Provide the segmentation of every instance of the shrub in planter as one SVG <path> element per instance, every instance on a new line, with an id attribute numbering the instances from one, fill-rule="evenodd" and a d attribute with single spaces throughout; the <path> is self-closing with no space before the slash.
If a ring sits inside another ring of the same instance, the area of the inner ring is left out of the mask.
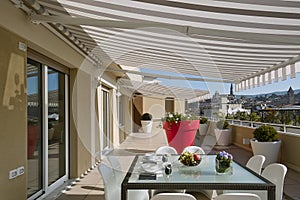
<path id="1" fill-rule="evenodd" d="M 251 140 L 251 144 L 252 150 L 254 155 L 263 155 L 267 158 L 263 166 L 264 167 L 265 167 L 270 164 L 273 163 L 277 162 L 279 152 L 281 144 L 281 142 L 278 138 L 278 133 L 274 127 L 264 125 L 266 126 L 261 126 L 255 129 L 253 133 L 254 139 Z"/>
<path id="2" fill-rule="evenodd" d="M 205 135 L 207 134 L 208 126 L 208 119 L 205 117 L 201 117 L 200 120 L 199 134 L 201 135 Z"/>
<path id="3" fill-rule="evenodd" d="M 141 120 L 148 121 L 152 120 L 152 115 L 149 113 L 144 113 L 142 116 Z"/>
<path id="4" fill-rule="evenodd" d="M 229 123 L 225 120 L 219 120 L 216 124 L 215 134 L 218 146 L 219 145 L 230 145 L 231 141 L 230 142 L 231 136 L 231 129 L 229 129 Z"/>
<path id="5" fill-rule="evenodd" d="M 144 113 L 142 116 L 141 120 L 142 128 L 145 133 L 151 133 L 153 121 L 152 120 L 152 115 L 149 113 Z"/>
<path id="6" fill-rule="evenodd" d="M 258 141 L 261 142 L 269 142 L 278 141 L 278 134 L 275 128 L 271 126 L 261 126 L 257 128 L 256 128 L 254 132 L 253 133 L 254 138 Z"/>
<path id="7" fill-rule="evenodd" d="M 220 120 L 216 123 L 216 127 L 221 130 L 224 129 L 228 129 L 229 125 L 229 123 L 225 120 Z"/>
<path id="8" fill-rule="evenodd" d="M 207 124 L 208 120 L 206 117 L 201 117 L 200 120 L 200 124 Z"/>
<path id="9" fill-rule="evenodd" d="M 197 130 L 198 130 L 200 124 L 199 119 L 199 117 L 190 114 L 172 113 L 166 113 L 166 114 L 162 119 L 163 123 L 163 127 L 166 133 L 167 138 L 169 146 L 175 147 L 174 148 L 178 151 L 176 152 L 182 152 L 185 147 L 193 145 Z"/>

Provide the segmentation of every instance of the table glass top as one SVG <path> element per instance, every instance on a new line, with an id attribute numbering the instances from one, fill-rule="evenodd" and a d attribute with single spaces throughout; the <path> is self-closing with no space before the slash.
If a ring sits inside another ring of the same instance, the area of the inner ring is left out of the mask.
<path id="1" fill-rule="evenodd" d="M 216 173 L 215 168 L 215 155 L 201 155 L 202 159 L 200 164 L 198 166 L 190 167 L 185 166 L 178 161 L 178 156 L 176 155 L 168 156 L 168 160 L 167 163 L 172 163 L 172 171 L 171 175 L 166 175 L 164 171 L 164 165 L 167 164 L 162 162 L 162 155 L 155 155 L 147 156 L 140 155 L 137 159 L 131 175 L 129 178 L 128 183 L 181 183 L 233 183 L 262 184 L 267 183 L 243 167 L 233 161 L 232 166 L 232 173 L 220 175 Z M 146 172 L 156 173 L 156 180 L 139 180 L 139 175 Z"/>

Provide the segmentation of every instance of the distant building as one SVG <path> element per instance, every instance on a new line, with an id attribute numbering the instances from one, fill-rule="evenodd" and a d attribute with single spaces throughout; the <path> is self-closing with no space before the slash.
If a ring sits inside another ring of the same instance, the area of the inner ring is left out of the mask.
<path id="1" fill-rule="evenodd" d="M 293 91 L 292 87 L 290 87 L 287 93 L 288 97 L 288 100 L 289 104 L 295 104 L 295 98 L 294 89 Z"/>
<path id="2" fill-rule="evenodd" d="M 233 92 L 233 86 L 231 83 L 230 92 L 228 95 L 224 95 L 218 94 L 220 93 L 216 91 L 212 98 L 211 97 L 210 107 L 207 107 L 207 103 L 206 105 L 206 109 L 204 109 L 204 115 L 207 116 L 216 117 L 217 112 L 218 113 L 222 113 L 224 116 L 228 114 L 232 114 L 239 111 L 245 111 L 245 109 L 242 108 L 242 105 L 238 99 L 237 100 Z M 248 112 L 250 112 L 250 110 L 246 110 Z"/>

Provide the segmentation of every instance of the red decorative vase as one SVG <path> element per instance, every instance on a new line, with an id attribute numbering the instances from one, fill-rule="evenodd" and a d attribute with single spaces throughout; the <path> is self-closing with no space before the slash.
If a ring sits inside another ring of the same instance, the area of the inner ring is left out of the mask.
<path id="1" fill-rule="evenodd" d="M 181 153 L 185 147 L 193 145 L 197 130 L 199 128 L 200 124 L 200 120 L 188 120 L 184 121 L 181 121 L 177 123 L 173 123 L 165 122 L 163 124 L 163 128 L 165 129 L 169 145 L 173 147 L 178 151 L 176 152 Z"/>
<path id="2" fill-rule="evenodd" d="M 36 149 L 37 142 L 39 138 L 39 131 L 38 126 L 30 125 L 28 125 L 28 131 L 27 146 L 28 144 L 27 155 L 28 159 L 30 159 L 34 157 L 34 152 Z"/>

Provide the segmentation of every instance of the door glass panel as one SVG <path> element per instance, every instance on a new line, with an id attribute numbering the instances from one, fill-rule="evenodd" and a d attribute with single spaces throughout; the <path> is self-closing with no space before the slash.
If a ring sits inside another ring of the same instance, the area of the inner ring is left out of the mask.
<path id="1" fill-rule="evenodd" d="M 28 58 L 27 67 L 27 125 L 28 129 L 27 134 L 27 161 L 28 165 L 27 191 L 27 196 L 29 197 L 34 194 L 38 191 L 42 189 L 42 130 L 42 119 L 41 88 L 41 65 L 29 59 Z"/>
<path id="2" fill-rule="evenodd" d="M 109 94 L 108 92 L 103 90 L 103 122 L 103 137 L 105 137 L 101 140 L 103 140 L 103 149 L 108 148 L 109 146 L 110 137 L 109 136 L 109 122 L 110 124 L 109 115 Z"/>
<path id="3" fill-rule="evenodd" d="M 66 167 L 65 162 L 66 157 L 65 124 L 65 75 L 53 69 L 49 68 L 48 71 L 48 185 L 50 185 L 60 178 L 66 174 Z"/>

